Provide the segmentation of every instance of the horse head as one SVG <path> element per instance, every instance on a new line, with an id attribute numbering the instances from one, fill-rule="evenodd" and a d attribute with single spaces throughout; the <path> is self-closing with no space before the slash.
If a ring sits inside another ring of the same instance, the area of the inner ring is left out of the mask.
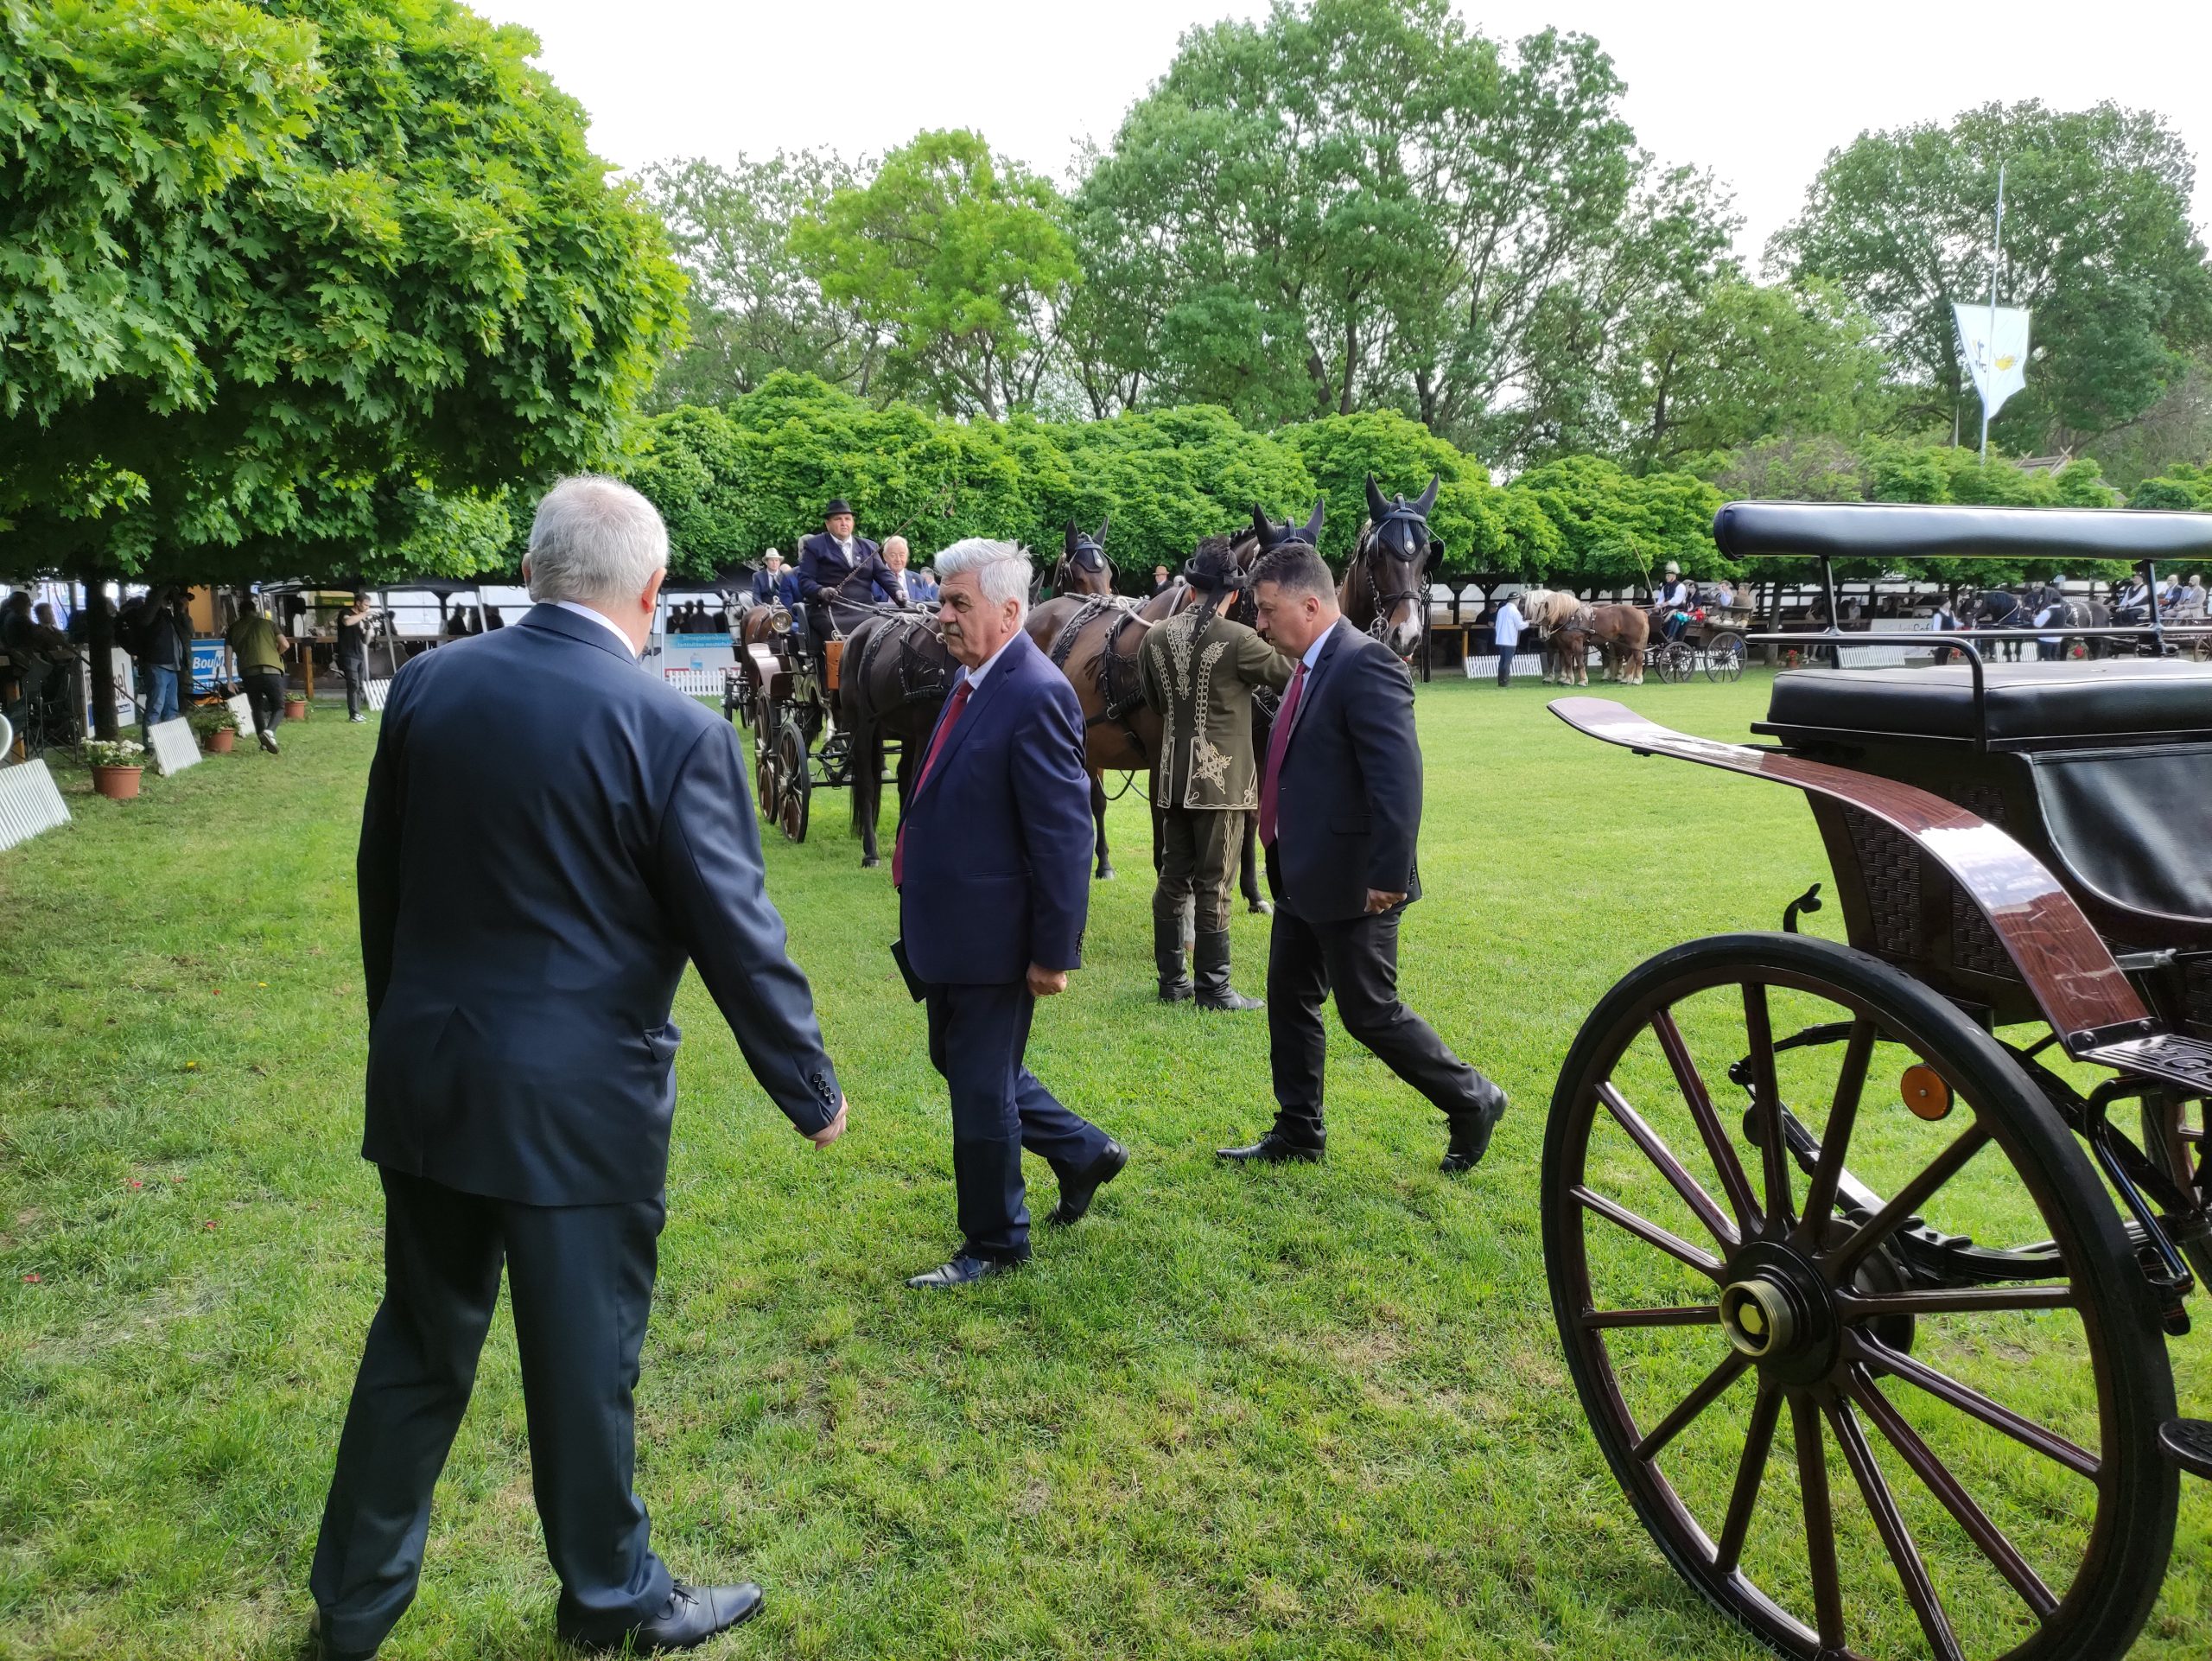
<path id="1" fill-rule="evenodd" d="M 1252 529 L 1257 553 L 1262 555 L 1287 543 L 1300 542 L 1317 548 L 1323 525 L 1326 499 L 1318 497 L 1307 523 L 1302 527 L 1295 525 L 1287 519 L 1279 523 L 1271 521 L 1264 510 L 1255 503 L 1252 508 Z"/>
<path id="2" fill-rule="evenodd" d="M 1427 587 L 1422 574 L 1436 548 L 1427 522 L 1440 488 L 1440 475 L 1434 475 L 1421 495 L 1410 503 L 1401 494 L 1386 501 L 1371 474 L 1364 481 L 1370 519 L 1360 538 L 1347 578 L 1347 598 L 1372 611 L 1364 627 L 1408 660 L 1419 644 L 1427 617 Z"/>
<path id="3" fill-rule="evenodd" d="M 1111 573 L 1102 547 L 1111 519 L 1109 513 L 1095 533 L 1083 531 L 1072 519 L 1066 522 L 1064 554 L 1054 572 L 1053 587 L 1060 594 L 1103 595 L 1111 592 Z"/>

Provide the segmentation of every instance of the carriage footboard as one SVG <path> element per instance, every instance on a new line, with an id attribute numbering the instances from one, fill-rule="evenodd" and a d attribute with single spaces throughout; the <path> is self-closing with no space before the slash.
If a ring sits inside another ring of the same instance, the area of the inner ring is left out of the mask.
<path id="1" fill-rule="evenodd" d="M 1946 800 L 1910 786 L 1797 756 L 1685 735 L 1660 725 L 1609 699 L 1567 697 L 1550 703 L 1550 710 L 1578 731 L 1643 754 L 1664 755 L 1777 782 L 1848 805 L 1895 828 L 1940 863 L 1984 915 L 2069 1054 L 2202 1090 L 2206 1060 L 2195 1047 L 2163 1032 L 2085 914 L 2048 869 L 2004 830 Z"/>

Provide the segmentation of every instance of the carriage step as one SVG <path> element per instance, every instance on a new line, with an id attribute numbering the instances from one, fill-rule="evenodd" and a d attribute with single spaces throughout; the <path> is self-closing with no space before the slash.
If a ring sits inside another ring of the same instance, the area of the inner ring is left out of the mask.
<path id="1" fill-rule="evenodd" d="M 2212 1480 L 2212 1420 L 2178 1419 L 2166 1422 L 2158 1434 L 2163 1452 L 2183 1471 L 2202 1479 Z"/>

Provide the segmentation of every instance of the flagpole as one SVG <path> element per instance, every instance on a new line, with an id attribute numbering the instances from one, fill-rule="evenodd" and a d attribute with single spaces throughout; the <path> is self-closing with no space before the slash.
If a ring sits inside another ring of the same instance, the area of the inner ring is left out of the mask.
<path id="1" fill-rule="evenodd" d="M 1988 330 L 1983 350 L 1991 358 L 1985 372 L 1981 399 L 1980 462 L 1986 466 L 1989 415 L 1988 387 L 1995 374 L 1994 348 L 2004 200 L 2005 164 L 2000 161 L 1990 265 L 1990 300 Z"/>

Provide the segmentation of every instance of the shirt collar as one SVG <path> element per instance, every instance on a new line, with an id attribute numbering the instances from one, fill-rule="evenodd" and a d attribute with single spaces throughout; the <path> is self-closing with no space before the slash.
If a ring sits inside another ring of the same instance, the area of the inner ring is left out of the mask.
<path id="1" fill-rule="evenodd" d="M 1018 628 L 982 665 L 963 671 L 965 683 L 970 689 L 971 697 L 979 690 L 981 684 L 1011 646 L 1020 632 Z"/>
<path id="2" fill-rule="evenodd" d="M 1336 625 L 1332 623 L 1330 627 L 1322 631 L 1310 645 L 1300 659 L 1309 675 L 1317 668 L 1319 657 L 1335 631 Z"/>
<path id="3" fill-rule="evenodd" d="M 551 602 L 560 608 L 592 620 L 607 631 L 619 641 L 623 653 L 633 662 L 639 658 L 637 650 L 627 635 L 606 614 L 587 605 L 567 600 L 558 600 Z"/>

